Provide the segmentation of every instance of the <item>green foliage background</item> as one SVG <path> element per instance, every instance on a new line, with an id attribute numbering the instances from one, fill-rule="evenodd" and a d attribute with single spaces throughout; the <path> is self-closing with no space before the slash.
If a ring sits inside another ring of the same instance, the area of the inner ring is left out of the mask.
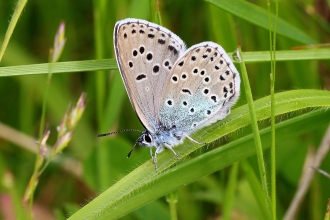
<path id="1" fill-rule="evenodd" d="M 47 71 L 43 74 L 29 75 L 37 65 L 26 66 L 26 73 L 15 75 L 15 67 L 21 65 L 47 63 L 49 50 L 52 46 L 55 33 L 61 20 L 66 23 L 66 45 L 60 61 L 87 61 L 80 68 L 86 71 L 77 71 L 68 64 L 60 63 L 65 73 L 53 74 L 47 107 L 47 124 L 52 132 L 49 145 L 56 139 L 56 129 L 70 102 L 74 103 L 83 91 L 87 93 L 87 108 L 69 147 L 42 175 L 35 196 L 35 206 L 59 219 L 70 216 L 98 195 L 120 180 L 121 186 L 116 186 L 106 194 L 109 200 L 94 201 L 101 211 L 92 208 L 81 215 L 87 218 L 86 212 L 94 219 L 109 217 L 127 219 L 170 219 L 170 207 L 163 196 L 176 188 L 178 219 L 205 219 L 218 218 L 229 209 L 232 219 L 263 219 L 264 210 L 255 193 L 260 183 L 252 184 L 251 178 L 259 178 L 253 143 L 245 142 L 237 143 L 251 134 L 248 118 L 238 118 L 244 114 L 245 94 L 243 93 L 233 112 L 233 116 L 225 120 L 223 128 L 220 122 L 204 131 L 200 131 L 197 136 L 213 143 L 194 152 L 162 174 L 142 176 L 153 170 L 148 149 L 137 148 L 128 161 L 125 157 L 139 135 L 133 132 L 114 135 L 109 138 L 97 139 L 96 134 L 130 128 L 143 129 L 130 104 L 113 58 L 113 28 L 116 21 L 129 17 L 151 20 L 149 0 L 117 1 L 101 1 L 58 0 L 54 1 L 29 1 L 19 20 L 1 63 L 0 76 L 11 71 L 14 75 L 0 78 L 0 122 L 37 140 Z M 277 113 L 277 169 L 277 216 L 282 219 L 298 186 L 307 152 L 318 147 L 330 120 L 328 109 L 330 105 L 329 92 L 316 91 L 330 88 L 330 51 L 325 50 L 325 59 L 320 60 L 312 55 L 306 60 L 292 61 L 293 57 L 277 63 L 275 91 L 279 102 L 285 106 Z M 244 52 L 269 51 L 269 30 L 260 27 L 269 17 L 254 18 L 258 13 L 248 10 L 241 1 L 202 1 L 198 0 L 182 1 L 167 0 L 159 2 L 162 24 L 182 38 L 188 46 L 204 41 L 216 41 L 228 52 L 234 52 L 239 41 Z M 330 42 L 329 17 L 325 17 L 319 10 L 321 1 L 279 1 L 279 17 L 291 25 L 283 29 L 294 37 L 277 35 L 277 50 L 288 50 L 300 45 Z M 5 130 L 0 130 L 0 198 L 11 199 L 11 205 L 18 214 L 20 210 L 20 201 L 33 170 L 35 155 L 28 147 L 28 143 L 14 144 Z M 300 208 L 298 219 L 322 219 L 325 213 L 327 200 L 330 196 L 329 179 L 316 173 L 307 195 Z M 270 62 L 266 59 L 256 62 L 247 55 L 247 67 L 253 95 L 255 100 L 269 95 Z M 8 0 L 0 2 L 0 43 L 3 38 L 17 1 Z M 269 128 L 269 113 L 261 110 L 266 98 L 260 105 L 260 129 Z M 136 187 L 124 196 L 117 195 L 110 206 L 110 198 L 116 187 L 124 193 L 125 187 Z M 320 168 L 330 173 L 330 159 L 327 154 Z M 160 156 L 160 162 L 175 159 L 169 151 Z M 111 59 L 98 69 L 91 60 Z M 266 9 L 266 1 L 249 1 L 259 8 Z M 185 156 L 191 143 L 187 143 L 177 150 Z M 270 170 L 269 151 L 265 150 L 266 169 Z M 212 158 L 219 162 L 219 166 L 205 167 Z M 129 202 L 140 199 L 141 204 L 136 207 Z M 129 213 L 114 211 L 122 206 Z M 269 137 L 262 140 L 264 145 L 270 145 Z M 235 115 L 243 125 L 235 124 Z M 297 107 L 289 106 L 290 102 L 299 103 Z M 330 9 L 325 1 L 321 8 Z M 296 89 L 311 89 L 300 93 Z M 178 177 L 187 177 L 187 183 L 182 180 Z M 35 219 L 46 219 L 43 214 Z M 305 33 L 304 39 L 296 33 Z M 135 174 L 126 175 L 136 168 Z M 181 184 L 169 186 L 176 181 Z M 0 208 L 0 219 L 4 213 Z M 226 11 L 217 6 L 218 2 Z M 258 22 L 252 24 L 249 19 Z M 232 167 L 235 161 L 241 161 Z M 202 166 L 200 174 L 196 172 Z M 136 196 L 145 194 L 144 198 Z M 223 136 L 219 141 L 213 141 Z M 72 219 L 78 219 L 73 214 Z M 4 68 L 11 65 L 11 69 Z"/>

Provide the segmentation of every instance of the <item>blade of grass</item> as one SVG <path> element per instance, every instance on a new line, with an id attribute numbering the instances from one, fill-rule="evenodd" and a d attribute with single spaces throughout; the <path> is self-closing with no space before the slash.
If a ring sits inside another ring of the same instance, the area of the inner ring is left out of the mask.
<path id="1" fill-rule="evenodd" d="M 232 1 L 224 0 L 204 0 L 228 12 L 249 22 L 267 30 L 268 30 L 269 24 L 267 19 L 268 15 L 267 10 L 257 6 L 247 1 L 241 0 L 230 0 Z M 278 17 L 278 23 L 277 32 L 278 34 L 289 38 L 305 44 L 313 44 L 317 43 L 317 41 L 305 33 L 294 26 L 288 23 L 284 20 Z M 276 18 L 272 13 L 270 16 L 273 22 Z"/>
<path id="2" fill-rule="evenodd" d="M 238 162 L 237 162 L 232 165 L 229 175 L 229 177 L 226 190 L 225 192 L 225 196 L 223 202 L 223 211 L 222 209 L 223 214 L 223 218 L 224 220 L 228 220 L 232 219 L 231 217 L 232 209 L 234 202 L 235 197 L 235 193 L 237 186 L 237 179 L 239 164 Z"/>
<path id="3" fill-rule="evenodd" d="M 0 53 L 0 63 L 1 61 L 8 44 L 15 27 L 20 16 L 27 2 L 27 0 L 19 0 L 14 11 L 12 18 L 10 22 L 4 38 L 4 40 L 1 46 Z"/>
<path id="4" fill-rule="evenodd" d="M 178 200 L 178 193 L 177 191 L 173 191 L 167 195 L 166 196 L 166 201 L 169 203 L 171 216 L 171 220 L 176 220 L 178 219 L 177 214 L 176 204 Z"/>
<path id="5" fill-rule="evenodd" d="M 146 182 L 146 187 L 138 187 L 138 191 L 131 192 L 124 197 L 123 184 L 129 184 L 133 187 L 136 187 L 137 182 L 130 182 L 135 180 L 133 179 L 129 180 L 125 177 L 115 185 L 86 205 L 80 210 L 69 218 L 70 220 L 81 219 L 117 219 L 143 205 L 158 198 L 167 194 L 177 188 L 195 181 L 200 178 L 223 168 L 235 162 L 243 159 L 255 154 L 253 135 L 249 135 L 199 156 L 187 162 L 181 164 L 171 169 L 165 173 L 160 174 L 156 179 L 153 178 Z M 330 122 L 330 111 L 319 110 L 276 124 L 277 134 L 277 142 L 279 142 L 296 136 Z M 265 147 L 269 148 L 270 138 L 270 129 L 268 128 L 261 131 L 261 136 Z M 119 195 L 122 195 L 114 201 L 110 201 Z M 146 168 L 146 163 L 141 170 Z M 152 164 L 150 163 L 152 169 Z"/>
<path id="6" fill-rule="evenodd" d="M 52 68 L 52 73 L 62 73 L 85 72 L 101 70 L 117 70 L 117 64 L 115 59 L 103 59 L 101 60 L 93 60 L 79 61 L 61 62 L 55 63 Z M 276 55 L 277 61 L 283 61 L 306 60 L 330 60 L 330 53 L 329 49 L 311 49 L 309 50 L 298 50 L 276 51 L 277 57 Z M 0 77 L 23 75 L 27 75 L 46 74 L 48 71 L 48 66 L 47 62 L 42 64 L 36 64 L 16 66 L 4 67 L 0 67 Z M 267 62 L 271 61 L 269 51 L 259 51 L 255 52 L 244 52 L 242 53 L 245 58 L 245 63 Z M 231 53 L 227 54 L 231 57 Z"/>
<path id="7" fill-rule="evenodd" d="M 105 54 L 104 50 L 105 46 L 104 32 L 103 28 L 104 28 L 105 19 L 106 15 L 105 8 L 106 4 L 104 0 L 95 0 L 93 1 L 94 7 L 94 24 L 95 28 L 94 33 L 96 55 L 96 59 L 103 59 Z M 95 72 L 95 77 L 96 99 L 96 116 L 99 127 L 101 127 L 102 122 L 104 113 L 103 114 L 104 109 L 104 105 L 103 105 L 105 97 L 106 91 L 105 93 L 106 79 L 106 73 L 103 71 L 99 70 Z"/>
<path id="8" fill-rule="evenodd" d="M 268 15 L 269 25 L 269 36 L 271 64 L 271 70 L 270 79 L 271 83 L 270 87 L 271 109 L 271 137 L 272 135 L 271 142 L 271 202 L 272 214 L 273 220 L 276 220 L 276 149 L 275 142 L 276 138 L 275 131 L 275 100 L 274 96 L 275 92 L 275 86 L 276 64 L 276 36 L 277 32 L 278 12 L 278 0 L 275 1 L 276 8 L 275 17 L 276 17 L 274 23 L 272 21 L 270 9 L 270 4 L 271 4 L 269 0 L 267 0 Z"/>
<path id="9" fill-rule="evenodd" d="M 153 163 L 149 160 L 127 175 L 114 185 L 70 217 L 70 219 L 93 218 L 97 216 L 101 219 L 111 218 L 115 219 L 159 197 L 167 194 L 183 184 L 187 184 L 194 181 L 202 176 L 209 174 L 255 153 L 255 149 L 253 143 L 252 134 L 235 142 L 209 152 L 208 154 L 217 154 L 219 149 L 221 153 L 215 158 L 209 158 L 205 160 L 206 154 L 200 155 L 200 161 L 193 166 L 190 161 L 181 164 L 171 169 L 167 169 L 177 162 L 171 153 L 166 151 L 159 155 L 158 160 L 158 165 L 159 171 L 166 170 L 164 173 L 155 173 Z M 330 92 L 315 90 L 297 90 L 275 94 L 276 101 L 275 105 L 276 109 L 275 114 L 279 115 L 298 110 L 304 109 L 310 107 L 330 107 Z M 249 111 L 246 104 L 233 110 L 231 114 L 224 120 L 216 123 L 198 132 L 191 137 L 197 140 L 201 140 L 204 142 L 211 142 L 225 135 L 235 131 L 249 124 L 250 120 Z M 283 129 L 282 132 L 277 131 L 277 142 L 310 130 L 330 121 L 330 112 L 322 109 L 289 120 L 293 125 L 285 127 L 289 122 L 284 122 L 277 125 L 277 128 Z M 257 120 L 263 120 L 270 117 L 269 96 L 255 101 L 256 114 Z M 192 152 L 201 147 L 200 145 L 192 145 L 188 140 L 185 143 L 176 147 L 176 152 L 183 158 Z M 270 144 L 269 129 L 266 133 L 262 133 L 266 139 L 265 144 Z M 239 149 L 232 147 L 237 146 Z"/>
<path id="10" fill-rule="evenodd" d="M 243 83 L 247 101 L 249 108 L 251 123 L 253 131 L 255 143 L 257 157 L 260 174 L 260 180 L 262 185 L 264 200 L 265 203 L 270 215 L 267 219 L 269 219 L 272 217 L 271 210 L 271 205 L 268 189 L 267 178 L 262 148 L 261 142 L 257 120 L 255 109 L 253 101 L 252 94 L 248 77 L 245 65 L 243 56 L 241 54 L 241 48 L 239 44 L 238 49 L 238 54 L 241 59 L 240 68 L 241 66 L 241 78 Z"/>
<path id="11" fill-rule="evenodd" d="M 94 0 L 93 3 L 94 27 L 95 51 L 95 55 L 96 59 L 103 59 L 105 56 L 105 49 L 108 41 L 105 36 L 104 28 L 107 21 L 107 14 L 106 9 L 107 5 L 105 0 Z M 95 85 L 96 107 L 96 111 L 97 127 L 101 129 L 104 127 L 104 119 L 105 111 L 104 107 L 105 99 L 107 94 L 106 89 L 107 82 L 109 78 L 109 73 L 104 70 L 96 70 L 95 73 Z M 104 140 L 96 149 L 96 157 L 97 173 L 96 177 L 98 185 L 98 188 L 103 188 L 107 185 L 107 181 L 111 172 L 104 168 L 107 160 L 110 155 L 106 154 L 105 151 Z M 99 134 L 101 131 L 99 129 Z"/>
<path id="12" fill-rule="evenodd" d="M 264 199 L 262 195 L 262 188 L 259 180 L 253 169 L 250 164 L 247 160 L 244 160 L 240 162 L 240 164 L 242 169 L 245 177 L 247 178 L 249 185 L 258 204 L 258 205 L 262 212 L 262 219 L 266 219 L 268 217 L 268 213 L 266 205 L 264 202 Z"/>
<path id="13" fill-rule="evenodd" d="M 150 0 L 149 3 L 150 5 L 151 19 L 152 22 L 158 24 L 162 24 L 162 23 L 159 7 L 159 1 L 157 0 Z"/>

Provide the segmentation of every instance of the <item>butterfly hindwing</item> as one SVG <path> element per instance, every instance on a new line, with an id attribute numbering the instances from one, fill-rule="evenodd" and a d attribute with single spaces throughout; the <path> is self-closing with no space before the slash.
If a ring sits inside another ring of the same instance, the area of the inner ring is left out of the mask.
<path id="1" fill-rule="evenodd" d="M 114 42 L 116 57 L 120 72 L 124 82 L 131 103 L 144 127 L 151 131 L 155 131 L 157 123 L 159 125 L 159 106 L 164 87 L 169 74 L 175 62 L 182 54 L 185 50 L 185 44 L 180 38 L 165 28 L 146 21 L 135 19 L 126 19 L 116 23 L 114 33 Z"/>
<path id="2" fill-rule="evenodd" d="M 184 132 L 189 133 L 223 118 L 229 113 L 231 107 L 236 101 L 239 95 L 240 83 L 239 75 L 235 67 L 221 46 L 212 42 L 204 42 L 193 46 L 186 51 L 177 61 L 174 65 L 163 93 L 162 97 L 162 102 L 160 108 L 160 118 L 165 127 L 172 127 L 173 125 Z"/>

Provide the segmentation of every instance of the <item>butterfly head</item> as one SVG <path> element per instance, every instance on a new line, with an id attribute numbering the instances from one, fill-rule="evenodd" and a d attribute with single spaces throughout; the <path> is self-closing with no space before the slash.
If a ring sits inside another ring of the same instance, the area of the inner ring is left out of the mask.
<path id="1" fill-rule="evenodd" d="M 152 147 L 155 146 L 154 138 L 152 134 L 148 131 L 147 130 L 142 133 L 142 134 L 139 138 L 137 142 L 140 146 Z"/>
<path id="2" fill-rule="evenodd" d="M 169 128 L 167 128 L 163 126 L 159 126 L 154 133 L 147 130 L 142 133 L 142 134 L 137 141 L 138 145 L 149 147 L 162 148 L 162 146 L 172 147 L 177 145 L 182 142 L 184 138 L 182 136 L 182 131 L 178 131 L 175 126 L 173 126 Z"/>

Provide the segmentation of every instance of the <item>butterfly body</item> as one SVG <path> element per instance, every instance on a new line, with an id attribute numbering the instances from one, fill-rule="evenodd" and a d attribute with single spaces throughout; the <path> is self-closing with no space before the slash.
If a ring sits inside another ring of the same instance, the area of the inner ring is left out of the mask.
<path id="1" fill-rule="evenodd" d="M 156 164 L 156 155 L 166 148 L 170 149 L 177 156 L 173 148 L 187 138 L 194 142 L 199 143 L 191 138 L 190 134 L 227 116 L 230 112 L 230 108 L 238 99 L 240 88 L 240 77 L 234 65 L 220 45 L 212 42 L 204 42 L 186 49 L 184 42 L 176 35 L 165 28 L 143 20 L 133 19 L 126 19 L 116 23 L 114 31 L 114 43 L 117 62 L 129 97 L 132 105 L 141 122 L 146 129 L 138 139 L 137 143 L 151 148 L 156 147 L 156 152 L 152 156 Z"/>

